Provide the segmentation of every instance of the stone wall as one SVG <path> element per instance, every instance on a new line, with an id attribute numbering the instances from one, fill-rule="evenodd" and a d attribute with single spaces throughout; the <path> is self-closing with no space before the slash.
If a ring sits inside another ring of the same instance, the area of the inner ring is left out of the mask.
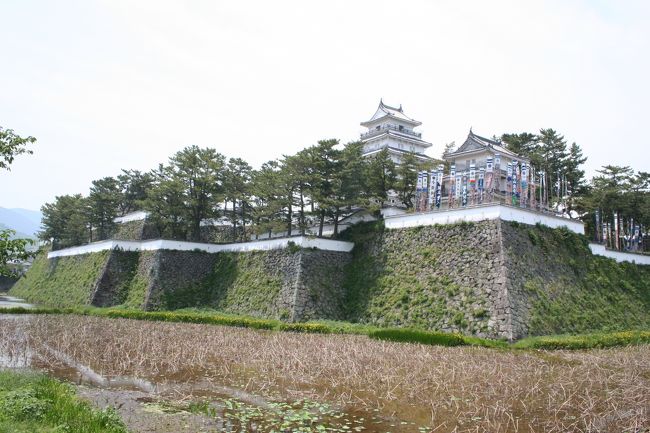
<path id="1" fill-rule="evenodd" d="M 376 223 L 352 228 L 345 236 L 356 244 L 346 278 L 346 319 L 385 326 L 408 326 L 514 340 L 525 336 L 574 332 L 587 332 L 605 329 L 628 329 L 650 325 L 650 267 L 622 263 L 592 254 L 584 237 L 564 228 L 553 229 L 540 225 L 534 226 L 499 220 L 389 230 Z"/>
<path id="2" fill-rule="evenodd" d="M 247 239 L 247 235 L 242 227 L 236 227 L 221 225 L 208 225 L 200 227 L 200 242 L 215 243 L 224 243 L 241 242 Z"/>
<path id="3" fill-rule="evenodd" d="M 148 220 L 144 219 L 140 220 L 135 220 L 117 224 L 115 232 L 111 239 L 120 240 L 141 240 L 156 239 L 160 237 L 160 234 L 156 227 Z"/>
<path id="4" fill-rule="evenodd" d="M 15 283 L 16 283 L 17 279 L 3 276 L 0 276 L 0 292 L 4 292 L 7 291 L 12 288 Z"/>
<path id="5" fill-rule="evenodd" d="M 286 249 L 240 253 L 228 252 L 221 253 L 185 252 L 164 250 L 158 251 L 152 283 L 145 305 L 147 310 L 173 309 L 189 307 L 208 307 L 231 313 L 296 321 L 317 318 L 342 318 L 342 282 L 343 268 L 349 258 L 349 253 L 293 248 Z"/>
<path id="6" fill-rule="evenodd" d="M 292 284 L 294 285 L 293 296 L 288 304 L 293 306 L 293 313 L 291 319 L 295 321 L 301 321 L 317 319 L 324 319 L 343 320 L 345 316 L 345 307 L 344 270 L 351 260 L 350 253 L 343 252 L 302 249 L 298 252 L 298 264 L 294 267 L 300 274 L 292 276 Z"/>
<path id="7" fill-rule="evenodd" d="M 356 245 L 345 283 L 347 290 L 347 316 L 349 320 L 385 326 L 410 326 L 447 332 L 454 331 L 484 336 L 508 336 L 510 328 L 509 315 L 510 311 L 500 236 L 500 221 L 483 222 L 389 230 L 375 224 L 367 225 L 365 234 L 362 226 L 349 232 Z"/>
<path id="8" fill-rule="evenodd" d="M 170 310 L 189 307 L 210 308 L 229 313 L 296 321 L 323 318 L 342 318 L 342 283 L 344 266 L 349 260 L 349 253 L 303 248 L 294 245 L 289 248 L 246 252 L 217 252 L 164 250 L 146 251 L 129 251 L 118 249 L 48 259 L 43 255 L 39 257 L 35 269 L 21 283 L 18 291 L 27 298 L 43 304 L 60 306 L 89 305 L 100 307 L 118 306 L 151 310 Z M 62 281 L 67 288 L 75 288 L 75 295 L 65 300 L 58 295 Z M 78 274 L 84 278 L 74 278 Z"/>
<path id="9" fill-rule="evenodd" d="M 351 227 L 342 236 L 356 245 L 352 253 L 305 248 L 289 243 L 278 249 L 239 252 L 159 249 L 154 251 L 114 249 L 48 259 L 42 255 L 12 290 L 12 294 L 40 304 L 58 306 L 88 305 L 167 310 L 190 307 L 211 308 L 230 313 L 294 321 L 321 319 L 344 320 L 386 326 L 406 326 L 514 340 L 524 336 L 650 326 L 650 267 L 624 263 L 593 255 L 584 237 L 566 229 L 554 229 L 498 220 L 388 230 L 379 223 L 366 223 Z"/>

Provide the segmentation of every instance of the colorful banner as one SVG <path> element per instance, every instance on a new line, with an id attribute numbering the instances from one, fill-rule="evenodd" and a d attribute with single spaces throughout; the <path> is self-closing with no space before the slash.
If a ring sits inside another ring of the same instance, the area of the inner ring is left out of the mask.
<path id="1" fill-rule="evenodd" d="M 455 164 L 451 164 L 450 166 L 449 185 L 450 183 L 449 193 L 448 204 L 448 208 L 452 209 L 454 205 L 455 189 L 456 187 L 455 182 L 455 177 L 456 173 Z"/>
<path id="2" fill-rule="evenodd" d="M 483 203 L 484 198 L 484 194 L 485 172 L 485 168 L 481 167 L 479 170 L 477 186 L 478 190 L 478 203 Z"/>
<path id="3" fill-rule="evenodd" d="M 466 170 L 464 173 L 463 171 L 462 182 L 462 194 L 461 198 L 463 207 L 467 206 L 468 202 L 468 188 L 467 183 L 468 177 L 468 173 Z"/>
<path id="4" fill-rule="evenodd" d="M 418 172 L 417 176 L 416 191 L 414 203 L 415 210 L 417 213 L 420 209 L 419 210 L 420 204 L 420 196 L 422 192 L 422 173 Z"/>
<path id="5" fill-rule="evenodd" d="M 486 189 L 485 199 L 488 203 L 492 201 L 493 182 L 494 170 L 494 165 L 493 158 L 489 157 L 486 159 L 485 178 L 485 191 Z"/>
<path id="6" fill-rule="evenodd" d="M 443 173 L 444 169 L 444 165 L 440 164 L 439 166 L 438 164 L 438 169 L 436 179 L 435 203 L 435 208 L 439 209 L 441 205 L 442 189 Z"/>
<path id="7" fill-rule="evenodd" d="M 520 204 L 522 207 L 526 207 L 528 203 L 528 170 L 526 162 L 522 162 L 521 167 L 521 185 Z"/>
<path id="8" fill-rule="evenodd" d="M 432 210 L 434 205 L 435 197 L 437 186 L 437 172 L 434 170 L 429 173 L 429 188 L 427 204 L 427 210 Z"/>

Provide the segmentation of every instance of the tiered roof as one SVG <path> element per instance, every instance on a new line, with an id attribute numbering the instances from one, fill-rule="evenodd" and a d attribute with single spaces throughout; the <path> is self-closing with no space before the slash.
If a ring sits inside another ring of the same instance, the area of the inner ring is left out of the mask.
<path id="1" fill-rule="evenodd" d="M 509 156 L 513 158 L 527 159 L 509 150 L 499 143 L 493 140 L 477 135 L 470 129 L 468 136 L 464 143 L 456 150 L 444 156 L 446 158 L 460 154 L 473 152 L 487 149 L 491 149 L 496 153 Z"/>
<path id="2" fill-rule="evenodd" d="M 389 106 L 383 103 L 381 99 L 379 105 L 375 113 L 370 120 L 361 123 L 362 126 L 368 127 L 372 124 L 379 119 L 389 116 L 402 121 L 410 124 L 415 127 L 420 125 L 422 123 L 409 117 L 404 114 L 403 109 L 401 105 L 397 108 Z"/>

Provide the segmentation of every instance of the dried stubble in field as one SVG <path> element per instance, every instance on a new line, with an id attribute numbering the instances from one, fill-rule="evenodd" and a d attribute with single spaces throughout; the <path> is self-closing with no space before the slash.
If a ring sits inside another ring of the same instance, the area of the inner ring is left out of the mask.
<path id="1" fill-rule="evenodd" d="M 582 352 L 525 352 L 466 347 L 441 347 L 384 342 L 353 335 L 323 335 L 282 333 L 216 326 L 135 321 L 74 316 L 39 316 L 21 324 L 34 350 L 45 344 L 106 375 L 130 375 L 157 381 L 196 381 L 203 379 L 229 386 L 244 386 L 246 391 L 274 397 L 308 397 L 366 409 L 379 409 L 385 414 L 396 413 L 401 418 L 431 425 L 437 431 L 542 432 L 642 432 L 650 426 L 650 345 Z M 8 321 L 0 318 L 3 330 Z"/>

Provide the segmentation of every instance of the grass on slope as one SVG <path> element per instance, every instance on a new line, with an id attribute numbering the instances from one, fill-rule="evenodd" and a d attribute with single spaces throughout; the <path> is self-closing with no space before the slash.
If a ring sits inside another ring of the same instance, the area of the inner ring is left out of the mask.
<path id="1" fill-rule="evenodd" d="M 439 273 L 441 259 L 449 255 L 450 245 L 434 245 L 426 238 L 433 233 L 440 231 L 455 234 L 455 239 L 460 240 L 471 235 L 474 226 L 468 222 L 441 227 L 422 227 L 394 230 L 385 229 L 382 221 L 357 224 L 343 233 L 342 238 L 355 243 L 352 260 L 346 269 L 345 286 L 347 290 L 345 302 L 347 320 L 387 327 L 411 327 L 430 330 L 453 329 L 467 333 L 486 332 L 489 316 L 485 296 L 472 287 L 459 285 L 446 275 Z M 476 259 L 485 253 L 477 249 L 463 248 L 462 255 Z"/>
<path id="2" fill-rule="evenodd" d="M 278 273 L 270 272 L 264 262 L 265 254 L 258 252 L 239 253 L 229 252 L 224 252 L 216 255 L 214 264 L 209 274 L 204 278 L 183 287 L 179 286 L 165 292 L 163 305 L 165 309 L 175 310 L 179 308 L 204 306 L 235 314 L 247 314 L 255 316 L 275 316 L 275 307 L 282 283 L 282 278 Z M 203 255 L 209 253 L 197 253 Z"/>
<path id="3" fill-rule="evenodd" d="M 110 251 L 103 251 L 94 253 L 48 260 L 46 253 L 39 254 L 34 261 L 27 275 L 19 280 L 10 291 L 11 295 L 26 299 L 34 303 L 47 305 L 53 307 L 70 307 L 88 304 L 94 286 L 109 256 Z"/>
<path id="4" fill-rule="evenodd" d="M 126 428 L 113 409 L 101 410 L 94 409 L 87 403 L 77 397 L 72 387 L 61 382 L 36 373 L 5 370 L 0 372 L 0 433 L 62 433 L 66 432 L 83 433 L 128 433 Z"/>
<path id="5" fill-rule="evenodd" d="M 543 254 L 543 260 L 565 263 L 569 269 L 566 278 L 545 284 L 540 278 L 529 279 L 525 284 L 525 290 L 533 296 L 529 331 L 530 335 L 550 335 L 560 333 L 581 333 L 650 328 L 650 266 L 637 265 L 625 262 L 619 263 L 611 259 L 591 254 L 586 237 L 561 229 L 553 229 L 539 225 L 534 227 L 522 226 L 518 230 L 526 230 L 531 241 Z"/>

